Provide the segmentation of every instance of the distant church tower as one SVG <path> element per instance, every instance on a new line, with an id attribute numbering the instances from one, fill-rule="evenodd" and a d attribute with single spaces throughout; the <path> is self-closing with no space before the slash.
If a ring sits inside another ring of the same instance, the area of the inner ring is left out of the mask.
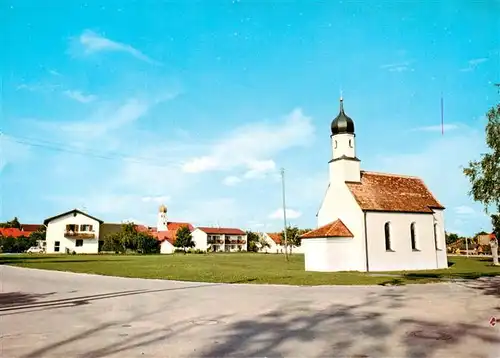
<path id="1" fill-rule="evenodd" d="M 159 208 L 157 226 L 157 230 L 158 232 L 163 231 L 168 231 L 167 220 L 167 208 L 166 206 L 162 204 Z"/>
<path id="2" fill-rule="evenodd" d="M 332 158 L 329 163 L 329 167 L 330 183 L 345 182 L 345 181 L 356 182 L 360 182 L 360 161 L 356 156 L 355 133 L 353 120 L 345 114 L 343 104 L 343 99 L 341 96 L 340 101 L 340 111 L 336 118 L 331 122 L 331 128 Z"/>

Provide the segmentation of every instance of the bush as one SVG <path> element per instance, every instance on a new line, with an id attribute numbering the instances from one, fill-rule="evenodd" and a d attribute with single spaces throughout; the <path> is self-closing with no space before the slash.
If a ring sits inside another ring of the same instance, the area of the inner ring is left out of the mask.
<path id="1" fill-rule="evenodd" d="M 23 253 L 31 247 L 37 245 L 36 239 L 25 237 L 13 238 L 15 237 L 5 237 L 1 236 L 0 239 L 0 247 L 2 248 L 2 252 L 7 253 Z"/>

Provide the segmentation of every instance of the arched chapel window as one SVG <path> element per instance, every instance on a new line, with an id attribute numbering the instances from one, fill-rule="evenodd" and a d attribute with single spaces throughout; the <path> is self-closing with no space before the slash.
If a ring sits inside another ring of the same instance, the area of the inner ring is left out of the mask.
<path id="1" fill-rule="evenodd" d="M 385 240 L 385 245 L 386 251 L 392 251 L 391 242 L 390 223 L 388 222 L 386 222 L 384 226 Z"/>
<path id="2" fill-rule="evenodd" d="M 436 222 L 434 225 L 434 233 L 435 249 L 438 250 L 439 250 L 438 239 L 438 225 Z"/>
<path id="3" fill-rule="evenodd" d="M 412 250 L 416 251 L 418 250 L 417 246 L 416 229 L 415 227 L 416 225 L 414 221 L 410 226 L 410 230 L 411 242 Z"/>

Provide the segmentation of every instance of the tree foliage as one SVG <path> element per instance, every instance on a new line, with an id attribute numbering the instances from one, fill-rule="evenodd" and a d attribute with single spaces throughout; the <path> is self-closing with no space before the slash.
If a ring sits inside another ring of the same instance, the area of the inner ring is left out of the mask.
<path id="1" fill-rule="evenodd" d="M 309 229 L 299 229 L 298 227 L 294 226 L 288 226 L 286 230 L 287 238 L 287 245 L 289 246 L 293 246 L 297 247 L 301 245 L 301 241 L 300 236 L 309 231 L 311 230 Z M 285 245 L 284 234 L 284 229 L 280 234 L 281 238 L 280 241 L 281 245 Z"/>
<path id="2" fill-rule="evenodd" d="M 262 248 L 262 244 L 260 235 L 256 233 L 251 231 L 246 231 L 247 237 L 247 250 L 250 252 L 255 252 L 259 251 L 260 248 Z"/>
<path id="3" fill-rule="evenodd" d="M 185 251 L 186 248 L 191 248 L 195 246 L 195 244 L 192 239 L 192 235 L 191 232 L 187 226 L 183 226 L 178 229 L 176 234 L 176 238 L 174 242 L 174 246 L 178 248 L 182 248 Z"/>
<path id="4" fill-rule="evenodd" d="M 471 183 L 471 188 L 469 193 L 475 201 L 481 202 L 484 206 L 487 213 L 491 207 L 495 207 L 496 211 L 500 213 L 500 103 L 487 111 L 487 116 L 488 122 L 485 129 L 486 137 L 486 143 L 490 152 L 481 154 L 480 160 L 469 162 L 469 166 L 463 169 L 464 173 Z"/>
<path id="5" fill-rule="evenodd" d="M 36 241 L 45 241 L 46 239 L 46 227 L 43 225 L 41 225 L 38 229 L 30 234 L 30 238 L 31 238 Z"/>
<path id="6" fill-rule="evenodd" d="M 36 239 L 29 237 L 20 237 L 16 238 L 12 237 L 6 237 L 0 236 L 0 243 L 1 251 L 5 253 L 23 253 L 31 247 L 36 245 Z"/>
<path id="7" fill-rule="evenodd" d="M 493 229 L 493 233 L 495 234 L 498 239 L 500 239 L 500 214 L 492 214 L 491 217 Z"/>
<path id="8" fill-rule="evenodd" d="M 21 225 L 17 217 L 14 217 L 14 219 L 10 221 L 8 221 L 4 223 L 0 223 L 0 228 L 16 228 L 21 229 Z"/>
<path id="9" fill-rule="evenodd" d="M 456 233 L 453 233 L 445 232 L 446 244 L 448 245 L 456 242 L 461 239 L 460 238 Z"/>
<path id="10" fill-rule="evenodd" d="M 138 232 L 135 224 L 131 223 L 122 224 L 121 230 L 118 232 L 109 234 L 105 236 L 102 248 L 103 251 L 111 251 L 117 253 L 123 253 L 129 251 L 145 254 L 149 254 L 158 253 L 160 250 L 160 244 L 157 239 L 146 232 Z"/>

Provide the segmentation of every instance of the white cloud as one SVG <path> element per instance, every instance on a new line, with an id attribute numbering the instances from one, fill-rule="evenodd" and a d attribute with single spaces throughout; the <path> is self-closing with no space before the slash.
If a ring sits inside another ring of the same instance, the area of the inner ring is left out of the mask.
<path id="1" fill-rule="evenodd" d="M 463 175 L 462 168 L 471 160 L 479 158 L 480 153 L 484 153 L 485 147 L 483 133 L 471 130 L 470 132 L 447 136 L 439 137 L 424 147 L 419 147 L 419 142 L 415 138 L 415 144 L 419 149 L 411 153 L 393 155 L 388 153 L 380 154 L 370 162 L 376 164 L 376 170 L 401 174 L 413 175 L 421 177 L 443 205 L 448 208 L 445 212 L 447 228 L 451 222 L 454 228 L 472 234 L 480 226 L 487 224 L 488 219 L 484 214 L 472 217 L 463 216 L 459 217 L 463 222 L 452 223 L 458 213 L 452 208 L 462 206 L 479 207 L 468 195 L 470 188 L 469 180 Z M 409 142 L 407 147 L 411 147 L 413 143 Z M 460 208 L 463 213 L 468 209 Z"/>
<path id="2" fill-rule="evenodd" d="M 74 90 L 67 90 L 63 92 L 67 97 L 68 97 L 82 103 L 89 103 L 97 99 L 97 96 L 93 95 L 86 95 L 81 92 L 82 91 Z"/>
<path id="3" fill-rule="evenodd" d="M 62 74 L 55 70 L 51 69 L 50 71 L 49 69 L 49 73 L 54 76 L 62 76 Z"/>
<path id="4" fill-rule="evenodd" d="M 203 151 L 209 151 L 209 155 L 193 158 L 183 164 L 183 171 L 190 173 L 197 173 L 214 170 L 226 170 L 241 167 L 247 168 L 247 177 L 257 176 L 271 169 L 276 164 L 269 158 L 280 152 L 295 146 L 304 146 L 310 144 L 314 135 L 314 127 L 311 123 L 311 119 L 303 114 L 301 109 L 295 109 L 279 123 L 271 124 L 262 122 L 249 124 L 236 129 L 221 137 L 225 139 L 221 139 Z"/>
<path id="5" fill-rule="evenodd" d="M 283 220 L 284 219 L 283 214 L 283 210 L 284 209 L 281 208 L 277 209 L 271 213 L 267 216 L 271 219 L 279 219 Z M 302 216 L 302 213 L 298 211 L 291 209 L 286 209 L 286 213 L 287 219 L 296 219 Z"/>
<path id="6" fill-rule="evenodd" d="M 224 178 L 223 183 L 223 184 L 228 186 L 232 186 L 236 185 L 242 181 L 243 180 L 236 176 L 228 176 Z"/>
<path id="7" fill-rule="evenodd" d="M 482 63 L 488 61 L 488 58 L 475 58 L 477 59 L 472 59 L 468 61 L 468 66 L 459 70 L 462 72 L 468 72 L 472 71 Z"/>
<path id="8" fill-rule="evenodd" d="M 19 85 L 18 85 L 16 89 L 19 90 L 26 90 L 32 92 L 51 92 L 63 86 L 56 84 L 43 84 L 39 83 L 29 84 L 24 83 Z"/>
<path id="9" fill-rule="evenodd" d="M 388 70 L 390 72 L 396 72 L 413 71 L 413 70 L 410 66 L 410 61 L 404 61 L 406 62 L 394 63 L 382 65 L 379 67 L 382 69 Z"/>
<path id="10" fill-rule="evenodd" d="M 159 64 L 159 62 L 153 60 L 141 52 L 130 45 L 124 43 L 113 41 L 90 30 L 85 30 L 79 37 L 79 43 L 83 46 L 85 54 L 90 54 L 100 52 L 123 52 L 128 53 L 133 56 L 139 59 L 149 63 Z"/>
<path id="11" fill-rule="evenodd" d="M 462 205 L 454 208 L 455 213 L 459 215 L 472 215 L 476 214 L 476 212 L 472 207 L 464 205 Z"/>
<path id="12" fill-rule="evenodd" d="M 428 126 L 418 127 L 411 130 L 414 131 L 419 131 L 436 132 L 440 132 L 443 130 L 445 132 L 458 129 L 460 125 L 454 124 L 444 124 L 443 126 L 439 125 Z"/>
<path id="13" fill-rule="evenodd" d="M 244 174 L 244 178 L 248 179 L 255 178 L 263 178 L 266 174 L 274 172 L 276 169 L 276 163 L 272 160 L 254 160 L 256 161 L 251 161 L 247 163 L 249 170 Z"/>
<path id="14" fill-rule="evenodd" d="M 103 102 L 94 107 L 92 113 L 87 117 L 80 120 L 59 122 L 45 121 L 33 121 L 32 124 L 51 134 L 58 133 L 65 141 L 69 142 L 74 146 L 79 146 L 79 140 L 83 143 L 101 137 L 131 124 L 146 115 L 150 108 L 164 100 L 174 98 L 175 95 L 158 97 L 153 101 L 136 98 L 130 98 L 122 102 L 117 103 Z M 108 141 L 113 140 L 109 136 Z"/>

